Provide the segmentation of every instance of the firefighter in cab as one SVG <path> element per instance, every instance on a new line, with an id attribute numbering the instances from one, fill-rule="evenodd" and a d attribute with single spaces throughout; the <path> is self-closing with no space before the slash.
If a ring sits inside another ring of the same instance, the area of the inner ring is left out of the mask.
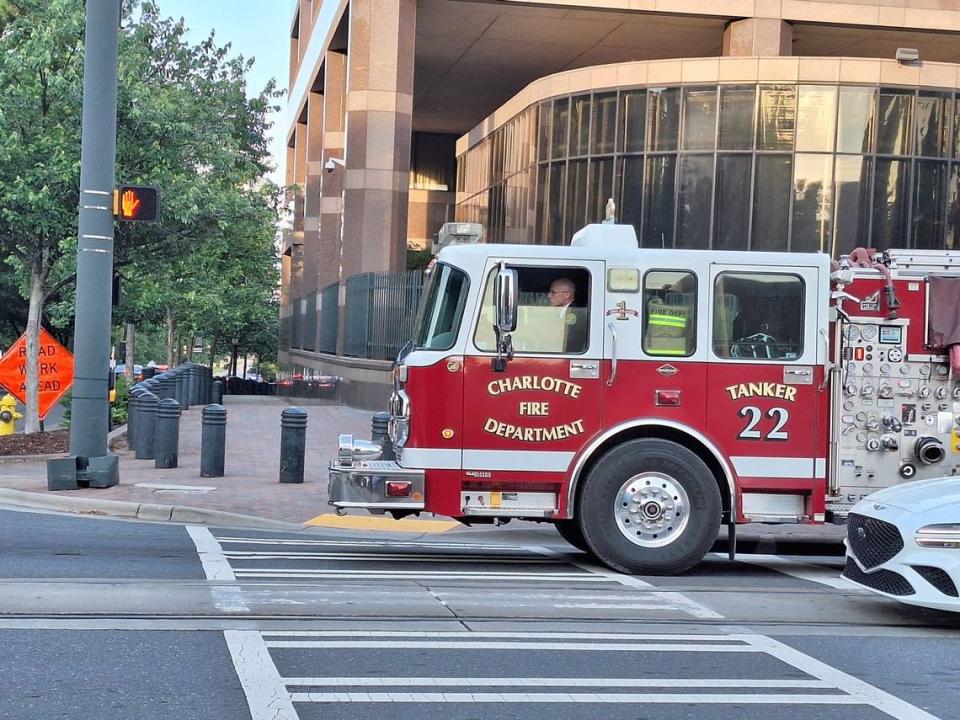
<path id="1" fill-rule="evenodd" d="M 0 399 L 0 436 L 14 435 L 16 421 L 24 417 L 17 411 L 15 398 L 8 394 Z"/>

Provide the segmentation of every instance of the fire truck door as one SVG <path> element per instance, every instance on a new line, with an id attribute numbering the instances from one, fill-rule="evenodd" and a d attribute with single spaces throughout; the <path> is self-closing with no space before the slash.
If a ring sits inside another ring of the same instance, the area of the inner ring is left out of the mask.
<path id="1" fill-rule="evenodd" d="M 601 367 L 604 340 L 603 323 L 604 262 L 600 261 L 555 261 L 531 259 L 490 258 L 484 271 L 481 306 L 467 347 L 464 388 L 463 465 L 466 476 L 511 482 L 561 483 L 574 456 L 586 440 L 599 431 L 602 416 Z M 492 361 L 496 356 L 493 292 L 494 279 L 500 262 L 517 271 L 519 288 L 518 325 L 512 336 L 514 355 L 503 372 L 494 371 Z"/>
<path id="2" fill-rule="evenodd" d="M 743 513 L 749 515 L 748 506 L 759 508 L 754 516 L 804 515 L 804 498 L 826 475 L 825 421 L 827 390 L 821 390 L 826 349 L 828 279 L 825 267 L 712 264 L 710 276 L 711 337 L 707 389 L 707 429 L 712 440 L 728 458 L 743 496 Z"/>

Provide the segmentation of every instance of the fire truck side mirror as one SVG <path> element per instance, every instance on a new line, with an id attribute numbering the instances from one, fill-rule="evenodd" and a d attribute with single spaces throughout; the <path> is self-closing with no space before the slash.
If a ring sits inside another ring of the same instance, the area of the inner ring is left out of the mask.
<path id="1" fill-rule="evenodd" d="M 515 332 L 517 325 L 518 285 L 518 271 L 501 266 L 495 281 L 496 317 L 495 323 L 498 334 Z"/>

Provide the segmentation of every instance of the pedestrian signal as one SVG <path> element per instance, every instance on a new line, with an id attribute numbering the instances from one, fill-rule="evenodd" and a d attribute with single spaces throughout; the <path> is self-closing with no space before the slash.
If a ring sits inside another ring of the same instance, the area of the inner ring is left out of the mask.
<path id="1" fill-rule="evenodd" d="M 158 219 L 159 203 L 159 192 L 157 188 L 142 186 L 122 186 L 114 191 L 114 215 L 119 221 L 138 222 L 153 222 Z"/>

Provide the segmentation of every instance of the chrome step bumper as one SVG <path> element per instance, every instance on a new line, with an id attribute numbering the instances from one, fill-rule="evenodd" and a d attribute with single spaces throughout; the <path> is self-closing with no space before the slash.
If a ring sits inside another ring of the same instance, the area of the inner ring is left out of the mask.
<path id="1" fill-rule="evenodd" d="M 380 460 L 360 460 L 349 464 L 341 462 L 331 463 L 329 470 L 328 492 L 329 504 L 342 509 L 357 508 L 393 510 L 424 510 L 424 471 L 420 469 L 412 469 L 404 468 L 394 461 Z M 400 480 L 411 482 L 409 497 L 387 497 L 387 481 Z"/>

